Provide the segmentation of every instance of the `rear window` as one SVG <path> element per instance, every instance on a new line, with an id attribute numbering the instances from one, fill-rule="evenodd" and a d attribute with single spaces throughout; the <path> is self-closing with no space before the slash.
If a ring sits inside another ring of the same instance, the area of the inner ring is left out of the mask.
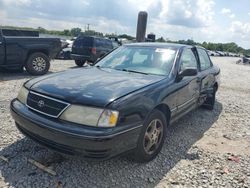
<path id="1" fill-rule="evenodd" d="M 93 46 L 93 38 L 89 37 L 80 37 L 82 38 L 77 38 L 74 43 L 74 46 L 79 47 L 89 47 Z"/>
<path id="2" fill-rule="evenodd" d="M 103 39 L 97 38 L 95 40 L 95 46 L 98 47 L 110 48 L 111 50 L 113 48 L 112 43 L 112 41 L 107 39 Z"/>
<path id="3" fill-rule="evenodd" d="M 211 62 L 205 50 L 201 49 L 197 49 L 198 51 L 200 62 L 200 67 L 201 71 L 205 70 L 211 67 L 211 65 L 212 67 Z"/>
<path id="4" fill-rule="evenodd" d="M 110 40 L 106 40 L 105 45 L 106 43 L 107 48 L 113 49 L 111 48 L 113 48 L 112 41 Z"/>

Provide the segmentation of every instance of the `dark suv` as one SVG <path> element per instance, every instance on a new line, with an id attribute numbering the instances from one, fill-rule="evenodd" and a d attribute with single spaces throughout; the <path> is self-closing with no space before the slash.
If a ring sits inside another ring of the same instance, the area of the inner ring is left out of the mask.
<path id="1" fill-rule="evenodd" d="M 79 36 L 74 42 L 72 47 L 71 58 L 76 61 L 75 62 L 77 66 L 83 66 L 86 61 L 93 63 L 100 57 L 104 56 L 105 54 L 109 52 L 113 49 L 113 45 L 111 40 L 103 38 L 88 36 Z"/>

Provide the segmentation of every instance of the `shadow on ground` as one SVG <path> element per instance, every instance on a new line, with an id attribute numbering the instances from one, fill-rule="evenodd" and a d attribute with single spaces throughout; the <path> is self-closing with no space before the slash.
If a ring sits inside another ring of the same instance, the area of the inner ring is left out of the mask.
<path id="1" fill-rule="evenodd" d="M 23 72 L 17 71 L 12 70 L 0 69 L 0 81 L 5 81 L 18 80 L 27 78 L 28 79 L 34 78 L 37 77 L 30 74 L 25 70 L 21 71 Z M 50 71 L 46 74 L 49 74 L 54 73 Z"/>
<path id="2" fill-rule="evenodd" d="M 4 81 L 17 80 L 27 78 L 32 78 L 32 76 L 25 71 L 22 72 L 18 71 L 8 70 L 4 69 L 0 69 L 0 81 Z"/>
<path id="3" fill-rule="evenodd" d="M 101 162 L 89 162 L 82 158 L 78 157 L 63 156 L 35 143 L 31 139 L 24 138 L 3 149 L 0 154 L 10 159 L 10 163 L 0 162 L 0 170 L 5 183 L 17 188 L 21 185 L 32 185 L 32 187 L 55 187 L 57 182 L 60 181 L 63 187 L 153 187 L 158 184 L 161 179 L 182 159 L 191 160 L 199 160 L 199 153 L 190 149 L 218 119 L 223 107 L 221 103 L 216 102 L 215 109 L 210 111 L 200 108 L 192 112 L 185 116 L 177 122 L 170 126 L 166 141 L 161 152 L 154 161 L 144 164 L 139 164 L 131 161 L 124 157 L 120 157 Z M 52 166 L 58 175 L 51 176 L 27 163 L 27 158 L 31 158 L 44 164 Z"/>

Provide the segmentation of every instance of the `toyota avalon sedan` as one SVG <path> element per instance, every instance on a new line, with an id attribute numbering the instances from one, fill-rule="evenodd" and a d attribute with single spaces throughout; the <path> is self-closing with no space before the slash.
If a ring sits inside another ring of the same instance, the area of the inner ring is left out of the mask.
<path id="1" fill-rule="evenodd" d="M 163 146 L 167 131 L 170 124 L 193 109 L 201 105 L 212 111 L 215 103 L 215 97 L 219 84 L 220 71 L 211 61 L 205 49 L 200 47 L 163 43 L 137 43 L 121 46 L 98 61 L 97 65 L 52 74 L 33 79 L 25 83 L 21 89 L 16 99 L 11 102 L 11 111 L 17 127 L 23 134 L 41 144 L 58 151 L 69 154 L 80 154 L 87 158 L 98 159 L 105 159 L 128 152 L 139 162 L 146 162 L 155 158 Z"/>

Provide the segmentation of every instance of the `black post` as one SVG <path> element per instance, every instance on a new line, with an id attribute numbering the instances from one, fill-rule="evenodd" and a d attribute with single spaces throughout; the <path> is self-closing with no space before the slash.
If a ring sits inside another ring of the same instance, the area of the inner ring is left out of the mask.
<path id="1" fill-rule="evenodd" d="M 137 28 L 136 41 L 139 42 L 143 42 L 145 41 L 145 37 L 147 24 L 147 19 L 148 15 L 147 12 L 143 11 L 141 11 L 141 13 L 140 11 L 138 15 Z"/>

